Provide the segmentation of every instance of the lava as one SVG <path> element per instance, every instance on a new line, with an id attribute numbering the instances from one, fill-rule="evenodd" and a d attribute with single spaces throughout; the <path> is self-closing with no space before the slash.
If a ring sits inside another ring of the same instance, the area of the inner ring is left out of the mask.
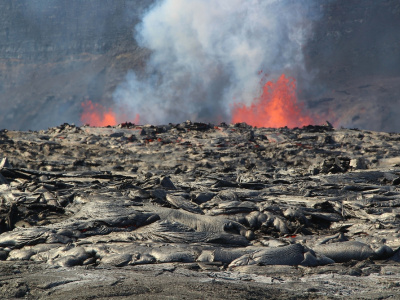
<path id="1" fill-rule="evenodd" d="M 89 124 L 91 126 L 109 126 L 107 125 L 113 126 L 117 125 L 116 115 L 111 108 L 106 108 L 100 104 L 91 102 L 93 101 L 88 100 L 88 101 L 82 103 L 83 111 L 81 115 L 81 122 L 85 124 Z"/>
<path id="2" fill-rule="evenodd" d="M 114 126 L 122 122 L 122 120 L 126 119 L 126 114 L 117 115 L 112 108 L 107 108 L 102 105 L 97 103 L 93 103 L 93 102 L 89 100 L 82 103 L 83 112 L 80 119 L 83 124 L 88 124 L 91 126 L 96 126 L 100 127 L 105 126 Z M 133 122 L 137 124 L 139 121 L 139 116 L 137 113 Z"/>
<path id="3" fill-rule="evenodd" d="M 302 106 L 298 103 L 296 93 L 296 82 L 294 78 L 286 77 L 283 73 L 276 82 L 269 81 L 264 85 L 262 93 L 260 97 L 254 99 L 254 102 L 248 107 L 243 104 L 234 104 L 232 111 L 232 123 L 237 123 L 244 122 L 250 125 L 260 127 L 282 127 L 286 126 L 290 128 L 299 127 L 311 124 L 313 121 L 311 117 L 302 111 Z"/>

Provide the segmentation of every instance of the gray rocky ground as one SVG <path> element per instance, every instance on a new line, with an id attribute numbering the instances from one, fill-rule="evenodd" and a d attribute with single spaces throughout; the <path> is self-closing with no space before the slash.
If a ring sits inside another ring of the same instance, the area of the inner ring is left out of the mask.
<path id="1" fill-rule="evenodd" d="M 335 128 L 328 125 L 289 129 L 254 128 L 245 124 L 236 125 L 195 123 L 189 122 L 159 126 L 141 126 L 125 123 L 115 127 L 78 127 L 66 124 L 43 131 L 0 131 L 0 295 L 4 298 L 52 299 L 135 298 L 143 299 L 180 298 L 246 298 L 260 299 L 264 298 L 395 299 L 400 296 L 399 234 L 400 134 Z"/>

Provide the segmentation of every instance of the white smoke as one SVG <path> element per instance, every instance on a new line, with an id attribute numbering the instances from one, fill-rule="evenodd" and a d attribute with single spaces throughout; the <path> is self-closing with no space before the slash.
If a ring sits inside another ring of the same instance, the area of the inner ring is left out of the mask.
<path id="1" fill-rule="evenodd" d="M 156 2 L 144 16 L 142 21 L 136 29 L 136 39 L 140 46 L 150 49 L 152 53 L 146 68 L 146 76 L 139 77 L 133 71 L 128 74 L 125 82 L 115 90 L 114 99 L 119 106 L 140 114 L 141 123 L 161 124 L 170 122 L 177 123 L 188 119 L 207 122 L 230 121 L 230 111 L 232 103 L 239 102 L 248 104 L 260 93 L 260 70 L 269 76 L 268 78 L 275 79 L 283 73 L 293 76 L 305 75 L 302 48 L 311 31 L 311 18 L 316 16 L 314 0 L 161 0 Z"/>

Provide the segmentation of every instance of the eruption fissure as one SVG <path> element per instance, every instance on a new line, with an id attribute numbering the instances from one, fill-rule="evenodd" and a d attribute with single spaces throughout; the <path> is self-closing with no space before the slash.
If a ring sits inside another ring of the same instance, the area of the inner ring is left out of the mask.
<path id="1" fill-rule="evenodd" d="M 133 71 L 129 72 L 124 82 L 118 86 L 113 95 L 116 105 L 140 114 L 142 123 L 158 124 L 174 123 L 189 119 L 196 121 L 217 123 L 221 121 L 236 120 L 245 120 L 253 125 L 260 125 L 249 120 L 259 119 L 243 116 L 250 111 L 244 110 L 244 105 L 250 105 L 259 90 L 259 70 L 266 70 L 270 75 L 270 79 L 279 77 L 283 72 L 305 82 L 308 76 L 305 71 L 302 47 L 311 31 L 311 19 L 320 14 L 315 9 L 314 1 L 270 0 L 266 1 L 252 0 L 190 0 L 159 0 L 143 17 L 141 22 L 136 28 L 136 39 L 139 45 L 150 50 L 152 54 L 146 64 L 144 73 L 139 76 Z M 295 126 L 311 122 L 309 117 L 301 115 L 295 96 L 286 95 L 293 107 L 289 108 L 286 100 L 269 102 L 264 99 L 261 103 L 268 104 L 268 108 L 258 110 L 269 111 L 273 106 L 275 112 L 266 118 L 271 120 L 263 126 Z M 268 93 L 284 92 L 281 87 Z M 239 99 L 243 105 L 235 104 L 235 99 Z M 278 114 L 281 119 L 273 120 Z M 297 123 L 291 119 L 300 119 Z M 295 93 L 290 88 L 289 93 Z M 282 118 L 290 122 L 283 122 Z M 232 105 L 234 109 L 232 116 Z"/>
<path id="2" fill-rule="evenodd" d="M 234 104 L 232 111 L 232 123 L 245 122 L 253 126 L 262 127 L 282 127 L 287 126 L 291 128 L 308 125 L 313 123 L 312 118 L 302 110 L 302 108 L 298 101 L 296 93 L 296 82 L 294 78 L 286 77 L 283 73 L 276 82 L 268 81 L 263 87 L 262 94 L 257 98 L 253 102 L 250 106 L 246 106 L 243 104 Z"/>
<path id="3" fill-rule="evenodd" d="M 114 126 L 118 124 L 123 122 L 126 118 L 126 113 L 121 113 L 117 114 L 114 109 L 110 107 L 108 108 L 98 103 L 94 103 L 90 100 L 83 102 L 82 105 L 83 111 L 81 115 L 81 121 L 83 124 L 87 124 L 91 126 L 96 126 L 100 127 L 107 126 Z M 139 116 L 137 113 L 133 121 L 135 124 L 139 123 Z M 132 119 L 132 116 L 127 118 Z"/>
<path id="4" fill-rule="evenodd" d="M 116 115 L 111 108 L 107 108 L 98 103 L 94 103 L 90 100 L 86 100 L 88 101 L 82 103 L 83 111 L 81 115 L 81 123 L 88 124 L 92 126 L 108 126 L 108 125 L 112 126 L 117 125 Z"/>

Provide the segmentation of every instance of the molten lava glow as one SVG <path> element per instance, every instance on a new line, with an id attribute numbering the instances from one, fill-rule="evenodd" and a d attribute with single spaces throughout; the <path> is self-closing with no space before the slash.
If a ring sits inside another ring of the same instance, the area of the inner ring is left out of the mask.
<path id="1" fill-rule="evenodd" d="M 84 124 L 88 124 L 91 126 L 96 126 L 100 127 L 105 126 L 114 126 L 122 122 L 126 118 L 125 114 L 120 116 L 115 113 L 111 108 L 107 108 L 98 103 L 94 103 L 89 100 L 82 103 L 83 111 L 81 115 L 81 122 Z M 139 123 L 139 116 L 137 113 L 134 120 L 135 124 Z"/>
<path id="2" fill-rule="evenodd" d="M 107 125 L 113 126 L 117 125 L 116 115 L 111 108 L 107 108 L 97 103 L 93 103 L 89 100 L 82 103 L 83 111 L 81 117 L 81 122 L 85 124 L 89 124 L 91 126 L 109 126 Z"/>
<path id="3" fill-rule="evenodd" d="M 250 125 L 260 127 L 282 127 L 286 126 L 290 128 L 299 127 L 311 124 L 313 121 L 311 117 L 302 112 L 301 105 L 297 102 L 296 89 L 296 83 L 294 78 L 288 78 L 283 73 L 276 82 L 269 81 L 264 85 L 262 93 L 260 97 L 255 99 L 254 103 L 249 108 L 242 104 L 234 104 L 232 112 L 232 123 L 236 123 L 245 122 Z"/>

